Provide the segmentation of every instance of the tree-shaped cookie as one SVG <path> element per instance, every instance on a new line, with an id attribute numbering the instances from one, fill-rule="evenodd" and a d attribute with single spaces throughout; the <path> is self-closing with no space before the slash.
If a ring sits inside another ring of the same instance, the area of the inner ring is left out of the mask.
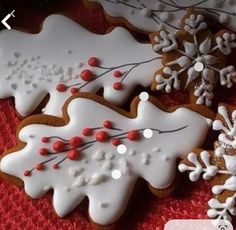
<path id="1" fill-rule="evenodd" d="M 210 180 L 212 184 L 212 192 L 214 196 L 208 203 L 209 207 L 208 214 L 209 218 L 215 218 L 231 220 L 231 215 L 236 215 L 236 207 L 235 203 L 236 193 L 236 112 L 235 108 L 225 105 L 218 106 L 218 114 L 215 121 L 213 123 L 213 129 L 220 132 L 218 139 L 215 143 L 214 147 L 214 151 L 202 150 L 199 149 L 189 154 L 183 162 L 179 166 L 179 170 L 183 172 L 190 172 L 189 177 L 191 181 L 197 181 L 201 175 L 206 180 Z"/>
<path id="2" fill-rule="evenodd" d="M 236 18 L 235 10 L 236 8 L 236 2 L 233 0 L 155 0 L 128 0 L 84 0 L 86 4 L 93 7 L 94 5 L 99 4 L 103 7 L 106 14 L 109 20 L 116 23 L 125 22 L 129 27 L 133 27 L 137 30 L 140 30 L 147 33 L 150 32 L 156 32 L 164 27 L 169 31 L 174 31 L 180 29 L 179 19 L 185 15 L 187 9 L 192 8 L 209 17 L 212 18 L 225 25 L 232 30 L 236 30 L 236 26 L 234 21 Z"/>
<path id="3" fill-rule="evenodd" d="M 40 115 L 28 118 L 22 124 L 19 131 L 20 144 L 1 159 L 1 171 L 23 180 L 26 193 L 33 198 L 38 198 L 50 190 L 54 190 L 53 199 L 53 205 L 57 214 L 62 217 L 71 211 L 87 196 L 89 200 L 89 213 L 93 222 L 102 225 L 107 225 L 115 222 L 123 213 L 131 195 L 136 182 L 140 177 L 146 180 L 154 193 L 160 196 L 172 190 L 175 183 L 176 163 L 177 158 L 183 158 L 188 152 L 202 144 L 210 126 L 211 121 L 202 115 L 185 108 L 180 108 L 172 112 L 166 112 L 162 110 L 162 106 L 152 98 L 148 99 L 146 94 L 141 95 L 141 102 L 138 97 L 132 104 L 130 113 L 119 110 L 98 98 L 94 98 L 89 94 L 80 94 L 71 98 L 64 107 L 64 119 L 44 115 Z"/>
<path id="4" fill-rule="evenodd" d="M 14 30 L 0 32 L 1 59 L 0 66 L 0 98 L 14 96 L 17 111 L 23 116 L 29 115 L 49 93 L 50 98 L 45 110 L 46 114 L 58 115 L 62 114 L 61 108 L 65 101 L 70 95 L 79 91 L 88 92 L 96 92 L 103 87 L 103 96 L 111 102 L 117 104 L 124 103 L 128 96 L 137 85 L 141 85 L 145 87 L 150 85 L 154 74 L 156 70 L 160 65 L 159 58 L 153 50 L 151 44 L 144 44 L 137 42 L 129 32 L 125 29 L 120 27 L 115 29 L 109 33 L 104 35 L 98 35 L 90 32 L 71 20 L 61 15 L 52 15 L 45 19 L 41 32 L 37 34 L 30 34 Z"/>
<path id="5" fill-rule="evenodd" d="M 157 71 L 152 86 L 153 90 L 163 90 L 168 93 L 175 89 L 189 89 L 191 100 L 196 102 L 196 104 L 202 104 L 207 106 L 211 106 L 214 95 L 214 88 L 219 85 L 231 88 L 236 79 L 236 74 L 235 67 L 231 65 L 228 67 L 226 60 L 226 56 L 231 55 L 232 49 L 236 47 L 236 35 L 230 31 L 223 30 L 214 35 L 210 31 L 207 27 L 204 17 L 200 14 L 191 10 L 182 20 L 181 30 L 176 33 L 169 33 L 163 29 L 157 33 L 152 34 L 151 38 L 153 43 L 153 49 L 158 53 L 163 54 L 162 65 L 163 63 L 163 68 Z"/>

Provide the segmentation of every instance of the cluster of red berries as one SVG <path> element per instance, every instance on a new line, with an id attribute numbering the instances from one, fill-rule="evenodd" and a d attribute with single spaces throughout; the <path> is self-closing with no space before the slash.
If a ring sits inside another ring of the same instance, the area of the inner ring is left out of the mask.
<path id="1" fill-rule="evenodd" d="M 39 154 L 43 156 L 45 155 L 52 154 L 60 153 L 64 151 L 65 153 L 66 151 L 66 157 L 71 160 L 77 160 L 79 159 L 81 155 L 79 150 L 77 149 L 80 147 L 84 144 L 83 138 L 79 136 L 73 136 L 71 139 L 66 142 L 65 142 L 61 140 L 56 140 L 56 141 L 52 143 L 52 148 L 53 152 L 50 152 L 49 149 L 44 147 L 39 149 Z M 109 137 L 108 131 L 102 130 L 99 131 L 94 134 L 94 129 L 90 128 L 84 128 L 82 131 L 82 135 L 85 137 L 90 136 L 95 136 L 96 141 L 102 143 L 107 141 L 111 138 L 111 141 L 110 139 L 112 145 L 117 146 L 121 143 L 120 139 L 118 137 L 114 138 L 113 138 Z M 131 141 L 136 141 L 138 140 L 140 136 L 139 131 L 135 130 L 130 131 L 126 133 L 126 138 Z M 106 129 L 110 129 L 114 127 L 111 121 L 107 120 L 106 119 L 103 123 L 103 127 Z M 34 166 L 35 170 L 41 171 L 39 170 L 44 170 L 44 163 L 39 163 Z M 40 142 L 46 143 L 50 142 L 50 137 L 42 137 Z M 28 170 L 27 169 L 24 173 L 25 176 L 30 176 L 32 171 Z M 53 169 L 57 169 L 59 168 L 59 164 L 53 164 Z M 70 148 L 68 151 L 66 148 L 69 144 Z"/>
<path id="2" fill-rule="evenodd" d="M 89 69 L 84 69 L 80 74 L 81 79 L 86 82 L 87 82 L 91 81 L 94 77 L 95 76 L 93 72 Z M 100 60 L 96 57 L 92 57 L 88 59 L 88 65 L 92 67 L 99 67 L 100 63 Z M 66 91 L 68 87 L 64 84 L 63 83 L 59 83 L 56 87 L 57 91 L 61 92 L 65 92 Z M 113 73 L 113 75 L 115 78 L 119 78 L 123 76 L 123 74 L 121 71 L 117 70 L 116 69 Z M 116 82 L 113 84 L 113 88 L 117 90 L 121 90 L 122 88 L 122 83 L 120 82 Z M 78 89 L 76 87 L 72 87 L 70 91 L 71 91 L 72 94 L 78 93 Z"/>

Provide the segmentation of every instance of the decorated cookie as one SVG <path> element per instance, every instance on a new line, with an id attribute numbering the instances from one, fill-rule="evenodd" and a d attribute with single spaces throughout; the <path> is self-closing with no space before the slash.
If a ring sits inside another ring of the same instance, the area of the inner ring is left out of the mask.
<path id="1" fill-rule="evenodd" d="M 196 151 L 190 153 L 186 158 L 179 166 L 179 170 L 182 172 L 190 172 L 189 177 L 192 182 L 197 181 L 201 175 L 206 180 L 210 180 L 212 184 L 212 191 L 214 198 L 210 199 L 208 203 L 209 207 L 208 214 L 209 218 L 215 218 L 231 220 L 230 215 L 236 215 L 236 208 L 235 204 L 236 192 L 236 112 L 235 108 L 224 105 L 218 106 L 218 115 L 216 119 L 213 123 L 213 129 L 220 132 L 218 139 L 215 143 L 214 149 L 213 151 L 197 149 Z"/>
<path id="2" fill-rule="evenodd" d="M 163 68 L 157 71 L 152 86 L 153 90 L 163 90 L 169 94 L 172 90 L 189 89 L 191 100 L 198 104 L 209 106 L 211 106 L 214 95 L 214 88 L 219 85 L 229 88 L 232 87 L 236 80 L 236 71 L 234 66 L 227 66 L 226 57 L 231 54 L 232 49 L 236 47 L 236 34 L 223 30 L 214 35 L 209 30 L 203 16 L 200 14 L 190 10 L 187 15 L 183 18 L 181 30 L 176 33 L 170 33 L 164 30 L 158 32 L 151 35 L 154 51 L 155 51 L 163 56 L 162 60 Z"/>
<path id="3" fill-rule="evenodd" d="M 226 26 L 232 30 L 236 30 L 236 25 L 234 21 L 236 18 L 236 2 L 233 0 L 204 0 L 206 1 L 198 0 L 155 0 L 157 1 L 149 0 L 85 0 L 85 4 L 93 6 L 99 4 L 103 7 L 105 12 L 110 20 L 117 23 L 125 22 L 129 26 L 134 28 L 137 30 L 145 32 L 155 32 L 159 30 L 164 28 L 169 31 L 179 30 L 181 27 L 178 19 L 185 15 L 187 9 L 192 8 L 197 10 L 203 14 L 218 21 Z"/>
<path id="4" fill-rule="evenodd" d="M 125 112 L 90 94 L 83 93 L 73 96 L 66 104 L 63 109 L 64 113 L 63 119 L 45 115 L 40 115 L 27 118 L 20 126 L 19 135 L 19 145 L 1 159 L 1 172 L 20 178 L 23 182 L 26 193 L 33 198 L 39 198 L 51 189 L 54 191 L 53 198 L 53 205 L 57 214 L 62 217 L 71 211 L 87 196 L 89 200 L 89 214 L 93 222 L 100 225 L 108 225 L 114 223 L 123 214 L 138 178 L 142 178 L 149 183 L 151 189 L 155 194 L 162 196 L 173 188 L 175 182 L 176 158 L 182 158 L 195 147 L 200 147 L 203 142 L 211 123 L 210 119 L 190 110 L 191 107 L 181 108 L 171 112 L 164 111 L 160 103 L 149 97 L 144 91 L 132 104 L 130 113 Z"/>
<path id="5" fill-rule="evenodd" d="M 95 92 L 102 88 L 105 99 L 116 104 L 120 104 L 124 102 L 135 86 L 140 85 L 146 87 L 150 85 L 156 69 L 160 67 L 160 63 L 159 58 L 152 48 L 151 44 L 143 44 L 136 41 L 128 31 L 123 28 L 116 28 L 108 34 L 104 35 L 96 35 L 84 29 L 76 23 L 65 17 L 60 15 L 52 15 L 45 19 L 42 30 L 39 34 L 30 34 L 18 31 L 4 31 L 0 33 L 0 45 L 2 59 L 0 63 L 0 98 L 14 96 L 17 111 L 23 116 L 29 115 L 49 93 L 50 98 L 45 110 L 45 114 L 62 115 L 61 108 L 67 98 L 78 91 Z"/>

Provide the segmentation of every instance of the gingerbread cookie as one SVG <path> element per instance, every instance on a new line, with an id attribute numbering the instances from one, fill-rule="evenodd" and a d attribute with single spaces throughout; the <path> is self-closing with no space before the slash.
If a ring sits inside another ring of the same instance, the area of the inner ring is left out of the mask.
<path id="1" fill-rule="evenodd" d="M 196 12 L 190 10 L 187 15 L 183 18 L 181 30 L 176 33 L 170 33 L 164 30 L 151 35 L 154 50 L 163 56 L 162 63 L 164 67 L 156 72 L 152 87 L 153 90 L 163 90 L 168 93 L 175 89 L 188 89 L 190 92 L 191 101 L 193 101 L 197 104 L 211 106 L 214 95 L 214 88 L 219 85 L 231 88 L 236 80 L 236 71 L 233 65 L 228 66 L 226 60 L 226 56 L 231 55 L 232 49 L 236 47 L 236 34 L 223 30 L 214 35 L 209 30 L 203 16 Z"/>
<path id="2" fill-rule="evenodd" d="M 70 95 L 79 91 L 91 92 L 95 92 L 102 88 L 105 99 L 116 104 L 120 104 L 124 102 L 135 86 L 140 85 L 146 87 L 150 85 L 154 74 L 156 70 L 160 65 L 159 58 L 153 50 L 151 44 L 143 44 L 136 41 L 128 31 L 121 27 L 113 29 L 110 33 L 103 35 L 93 34 L 80 26 L 68 18 L 61 15 L 52 15 L 44 20 L 42 31 L 38 34 L 30 34 L 12 30 L 1 32 L 0 37 L 1 54 L 4 57 L 0 64 L 0 97 L 3 98 L 14 96 L 17 111 L 23 116 L 27 116 L 37 107 L 48 93 L 50 98 L 45 110 L 46 114 L 58 115 L 62 114 L 61 108 L 65 101 Z"/>
<path id="3" fill-rule="evenodd" d="M 89 6 L 95 6 L 99 4 L 103 7 L 106 14 L 109 20 L 113 22 L 118 23 L 124 22 L 130 27 L 135 28 L 135 29 L 146 33 L 151 32 L 155 32 L 159 30 L 164 28 L 169 31 L 179 30 L 181 27 L 179 22 L 179 18 L 182 18 L 185 14 L 187 9 L 192 8 L 207 16 L 216 20 L 223 24 L 232 30 L 236 30 L 236 25 L 234 21 L 236 18 L 235 9 L 236 11 L 236 2 L 232 0 L 204 0 L 206 1 L 198 0 L 174 0 L 176 1 L 168 0 L 159 0 L 157 1 L 149 0 L 85 0 L 85 4 Z"/>
<path id="4" fill-rule="evenodd" d="M 214 218 L 231 220 L 230 215 L 236 215 L 236 208 L 235 204 L 236 192 L 236 112 L 235 108 L 225 105 L 220 105 L 218 108 L 218 114 L 215 121 L 213 123 L 213 129 L 220 132 L 218 139 L 215 143 L 213 151 L 196 149 L 197 150 L 189 154 L 183 162 L 179 166 L 179 170 L 182 172 L 190 172 L 189 177 L 192 182 L 197 181 L 202 174 L 203 179 L 207 180 L 211 180 L 212 186 L 212 192 L 215 197 L 208 201 L 209 209 L 207 213 L 210 218 Z"/>
<path id="5" fill-rule="evenodd" d="M 100 225 L 108 225 L 114 223 L 124 212 L 137 180 L 141 178 L 146 180 L 155 194 L 164 194 L 172 188 L 175 183 L 176 163 L 176 158 L 184 158 L 185 154 L 202 144 L 210 126 L 211 120 L 197 113 L 190 110 L 191 106 L 170 110 L 164 111 L 163 106 L 153 98 L 149 97 L 144 91 L 132 104 L 130 113 L 125 112 L 90 94 L 83 93 L 76 95 L 69 99 L 63 109 L 64 113 L 63 119 L 45 115 L 32 116 L 26 119 L 21 125 L 19 131 L 19 145 L 1 159 L 1 171 L 23 180 L 26 193 L 33 198 L 39 198 L 52 189 L 54 191 L 53 198 L 53 205 L 57 214 L 62 217 L 70 212 L 87 196 L 89 200 L 89 214 L 93 222 Z"/>

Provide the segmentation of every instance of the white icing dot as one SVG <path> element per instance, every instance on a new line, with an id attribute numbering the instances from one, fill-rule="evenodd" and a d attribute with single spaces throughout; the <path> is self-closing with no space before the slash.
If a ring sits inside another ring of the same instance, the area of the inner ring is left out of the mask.
<path id="1" fill-rule="evenodd" d="M 112 171 L 112 178 L 116 180 L 120 178 L 122 174 L 120 170 L 115 169 L 115 170 Z"/>
<path id="2" fill-rule="evenodd" d="M 101 151 L 97 151 L 92 157 L 92 159 L 96 160 L 100 161 L 98 160 L 103 160 L 104 158 L 105 152 Z"/>
<path id="3" fill-rule="evenodd" d="M 105 175 L 98 172 L 95 172 L 91 177 L 90 181 L 89 182 L 90 185 L 96 185 L 102 182 L 103 180 L 104 182 L 105 176 Z"/>
<path id="4" fill-rule="evenodd" d="M 83 168 L 78 169 L 70 167 L 68 170 L 70 176 L 76 177 L 82 173 L 83 172 Z"/>
<path id="5" fill-rule="evenodd" d="M 141 156 L 141 163 L 145 165 L 148 165 L 150 162 L 150 155 L 146 153 L 142 153 Z"/>
<path id="6" fill-rule="evenodd" d="M 124 144 L 120 144 L 117 148 L 117 152 L 120 154 L 125 154 L 127 150 L 127 148 Z"/>
<path id="7" fill-rule="evenodd" d="M 45 108 L 42 108 L 42 113 L 43 113 L 47 110 Z"/>
<path id="8" fill-rule="evenodd" d="M 65 191 L 70 192 L 71 190 L 71 188 L 66 186 L 64 188 Z"/>
<path id="9" fill-rule="evenodd" d="M 164 12 L 160 14 L 160 17 L 163 22 L 166 22 L 170 20 L 170 14 L 168 12 Z"/>
<path id="10" fill-rule="evenodd" d="M 108 170 L 112 168 L 112 163 L 108 160 L 104 162 L 104 165 L 103 163 L 101 167 L 103 168 L 101 169 Z"/>
<path id="11" fill-rule="evenodd" d="M 16 90 L 17 88 L 17 84 L 16 83 L 12 83 L 11 86 L 12 89 Z"/>
<path id="12" fill-rule="evenodd" d="M 129 168 L 127 160 L 123 159 L 120 159 L 119 162 L 120 169 L 123 174 L 125 174 L 129 173 Z"/>
<path id="13" fill-rule="evenodd" d="M 128 154 L 132 156 L 135 155 L 136 152 L 134 150 L 130 150 Z"/>
<path id="14" fill-rule="evenodd" d="M 135 11 L 134 10 L 130 10 L 130 14 L 133 15 L 135 14 Z"/>
<path id="15" fill-rule="evenodd" d="M 50 188 L 50 186 L 44 186 L 43 190 L 46 191 L 48 191 Z"/>
<path id="16" fill-rule="evenodd" d="M 141 101 L 148 101 L 149 99 L 149 94 L 147 92 L 144 92 L 140 93 L 139 97 Z"/>
<path id="17" fill-rule="evenodd" d="M 105 208 L 109 206 L 109 204 L 105 202 L 101 202 L 100 205 L 100 207 Z"/>
<path id="18" fill-rule="evenodd" d="M 164 155 L 162 157 L 163 162 L 164 161 L 169 161 L 170 158 L 168 156 Z"/>
<path id="19" fill-rule="evenodd" d="M 114 158 L 114 154 L 109 152 L 105 154 L 105 158 L 109 160 L 113 159 Z"/>
<path id="20" fill-rule="evenodd" d="M 230 16 L 225 13 L 221 13 L 219 19 L 220 23 L 225 24 L 229 22 L 230 18 Z"/>
<path id="21" fill-rule="evenodd" d="M 143 136 L 148 139 L 150 139 L 153 135 L 153 131 L 150 129 L 145 129 L 143 132 Z"/>
<path id="22" fill-rule="evenodd" d="M 15 52 L 14 54 L 15 58 L 19 58 L 20 57 L 20 53 L 19 52 Z"/>
<path id="23" fill-rule="evenodd" d="M 78 187 L 82 186 L 86 184 L 86 182 L 83 176 L 78 176 L 77 180 L 71 185 L 74 187 Z"/>
<path id="24" fill-rule="evenodd" d="M 162 150 L 160 148 L 156 147 L 155 146 L 152 150 L 152 152 L 160 152 Z"/>
<path id="25" fill-rule="evenodd" d="M 196 62 L 194 66 L 194 70 L 198 72 L 202 72 L 204 68 L 204 66 L 202 62 Z"/>
<path id="26" fill-rule="evenodd" d="M 144 16 L 149 18 L 149 16 L 150 18 L 152 14 L 152 10 L 148 8 L 145 8 L 141 9 L 141 14 Z"/>

